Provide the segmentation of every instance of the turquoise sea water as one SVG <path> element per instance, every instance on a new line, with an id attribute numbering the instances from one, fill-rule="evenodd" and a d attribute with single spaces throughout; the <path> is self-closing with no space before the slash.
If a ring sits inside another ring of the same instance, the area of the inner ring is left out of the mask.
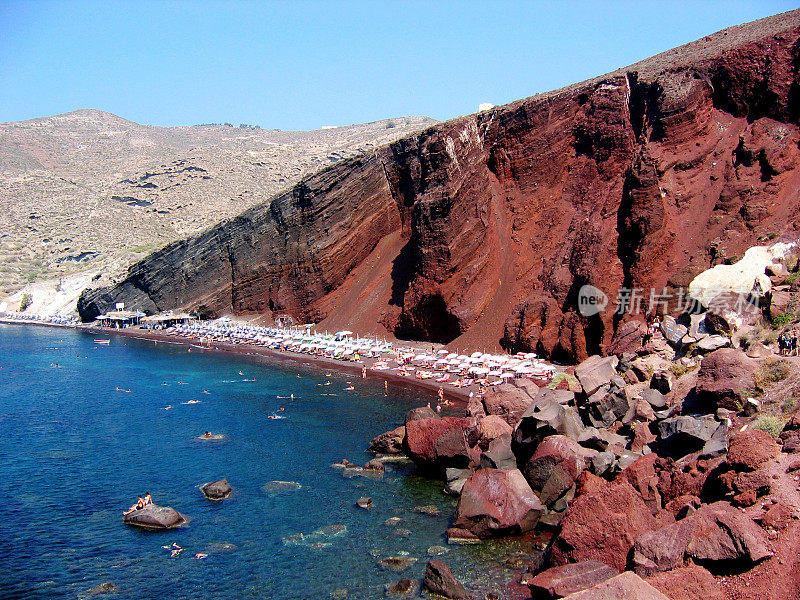
<path id="1" fill-rule="evenodd" d="M 335 372 L 328 374 L 298 366 L 287 370 L 243 357 L 217 354 L 183 346 L 113 336 L 109 346 L 95 345 L 93 335 L 70 330 L 0 325 L 0 593 L 1 598 L 78 598 L 100 582 L 113 581 L 120 592 L 114 598 L 327 598 L 347 589 L 346 598 L 382 598 L 385 583 L 423 576 L 428 547 L 442 544 L 455 502 L 441 493 L 441 483 L 414 476 L 407 467 L 390 467 L 382 480 L 344 477 L 329 465 L 343 458 L 362 464 L 371 457 L 364 452 L 373 436 L 400 424 L 407 409 L 427 401 L 412 391 L 392 389 L 386 398 L 382 384 Z M 515 575 L 501 563 L 519 548 L 513 543 L 451 548 L 443 558 L 471 589 L 504 593 L 501 584 Z M 189 517 L 189 526 L 167 532 L 144 532 L 122 525 L 120 513 L 148 490 L 158 504 L 172 506 Z M 197 486 L 226 476 L 236 492 L 219 504 L 206 500 Z M 401 575 L 379 570 L 378 559 L 404 554 L 420 560 Z M 261 489 L 272 480 L 297 481 L 302 489 L 271 495 Z M 226 442 L 208 442 L 192 439 L 207 430 L 228 436 Z M 416 506 L 434 504 L 443 511 L 439 517 L 414 512 Z M 368 512 L 354 506 L 356 498 L 371 495 L 375 507 Z M 337 535 L 314 532 L 331 525 L 347 528 Z M 164 546 L 174 543 L 186 549 L 174 558 Z M 387 517 L 403 519 L 396 528 L 385 525 Z M 267 418 L 284 406 L 284 420 Z M 195 559 L 197 552 L 208 553 L 207 559 Z"/>

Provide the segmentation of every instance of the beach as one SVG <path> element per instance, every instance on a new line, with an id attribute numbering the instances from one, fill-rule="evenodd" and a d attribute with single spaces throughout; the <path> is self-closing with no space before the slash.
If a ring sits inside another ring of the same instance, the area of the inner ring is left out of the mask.
<path id="1" fill-rule="evenodd" d="M 156 343 L 182 344 L 191 350 L 225 353 L 255 358 L 288 370 L 295 368 L 312 369 L 320 371 L 334 371 L 361 376 L 365 367 L 367 380 L 385 382 L 389 385 L 420 392 L 424 395 L 429 395 L 432 403 L 438 401 L 440 388 L 445 400 L 463 408 L 472 396 L 482 392 L 482 387 L 476 383 L 463 387 L 456 386 L 450 381 L 438 381 L 434 378 L 421 379 L 406 371 L 399 371 L 392 368 L 376 368 L 376 364 L 387 361 L 380 357 L 361 356 L 358 360 L 341 360 L 318 355 L 271 348 L 249 343 L 232 343 L 218 340 L 202 341 L 189 338 L 164 330 L 156 330 L 137 327 L 117 328 L 83 324 L 68 327 L 94 334 L 100 337 L 121 336 L 152 341 Z M 32 325 L 52 327 L 62 327 L 66 326 L 37 320 L 21 320 L 10 318 L 0 318 L 0 322 L 15 325 Z M 421 352 L 431 348 L 429 343 L 402 341 L 403 347 Z"/>

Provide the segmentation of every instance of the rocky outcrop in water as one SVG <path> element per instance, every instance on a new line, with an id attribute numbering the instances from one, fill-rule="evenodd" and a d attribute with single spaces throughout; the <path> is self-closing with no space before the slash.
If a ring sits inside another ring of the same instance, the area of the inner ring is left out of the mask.
<path id="1" fill-rule="evenodd" d="M 123 521 L 125 524 L 144 529 L 156 531 L 170 529 L 182 526 L 186 523 L 186 517 L 171 507 L 159 506 L 154 504 L 150 504 L 144 507 L 124 516 Z"/>
<path id="2" fill-rule="evenodd" d="M 400 337 L 487 347 L 527 350 L 569 361 L 605 352 L 626 320 L 613 312 L 618 288 L 681 292 L 699 272 L 736 257 L 758 241 L 792 233 L 800 221 L 793 183 L 799 160 L 797 40 L 800 36 L 800 12 L 795 11 L 724 31 L 596 79 L 447 122 L 314 174 L 288 191 L 190 239 L 171 244 L 132 267 L 127 277 L 113 286 L 84 292 L 78 308 L 86 321 L 119 302 L 151 312 L 183 307 L 204 315 L 289 313 L 298 319 L 393 334 Z M 588 283 L 610 296 L 608 310 L 584 317 L 577 309 L 578 291 Z"/>

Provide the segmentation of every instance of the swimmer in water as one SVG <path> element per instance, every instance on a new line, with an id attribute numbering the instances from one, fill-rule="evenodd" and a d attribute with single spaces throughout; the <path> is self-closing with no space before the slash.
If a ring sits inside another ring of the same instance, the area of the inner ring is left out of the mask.
<path id="1" fill-rule="evenodd" d="M 209 391 L 206 389 L 204 389 L 203 392 L 205 394 L 209 394 Z"/>
<path id="2" fill-rule="evenodd" d="M 352 391 L 354 390 L 354 386 L 350 385 L 352 386 L 350 386 L 346 388 L 345 387 L 345 391 Z"/>
<path id="3" fill-rule="evenodd" d="M 200 401 L 195 399 L 192 399 L 182 404 L 195 404 L 200 403 Z"/>
<path id="4" fill-rule="evenodd" d="M 207 558 L 208 555 L 207 554 L 202 552 L 197 552 L 199 553 L 196 553 L 194 558 L 197 559 L 203 559 Z"/>
<path id="5" fill-rule="evenodd" d="M 173 408 L 172 405 L 169 405 L 165 407 L 164 406 L 163 410 L 169 410 Z"/>

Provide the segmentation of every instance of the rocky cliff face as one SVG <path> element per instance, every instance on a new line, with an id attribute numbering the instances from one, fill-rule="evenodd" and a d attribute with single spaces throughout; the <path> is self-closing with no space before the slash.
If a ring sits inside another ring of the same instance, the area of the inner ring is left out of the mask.
<path id="1" fill-rule="evenodd" d="M 86 320 L 119 301 L 151 311 L 180 307 L 246 314 L 288 312 L 301 320 L 368 330 L 383 328 L 395 336 L 490 349 L 499 344 L 510 350 L 531 350 L 566 361 L 603 351 L 626 316 L 613 315 L 618 288 L 641 288 L 646 310 L 650 288 L 676 293 L 700 272 L 766 239 L 794 235 L 800 220 L 798 153 L 800 102 L 800 10 L 724 31 L 601 78 L 438 125 L 313 175 L 284 194 L 198 236 L 174 244 L 138 263 L 117 286 L 85 292 L 78 307 Z M 610 296 L 608 309 L 587 318 L 577 311 L 578 290 L 588 283 Z"/>

